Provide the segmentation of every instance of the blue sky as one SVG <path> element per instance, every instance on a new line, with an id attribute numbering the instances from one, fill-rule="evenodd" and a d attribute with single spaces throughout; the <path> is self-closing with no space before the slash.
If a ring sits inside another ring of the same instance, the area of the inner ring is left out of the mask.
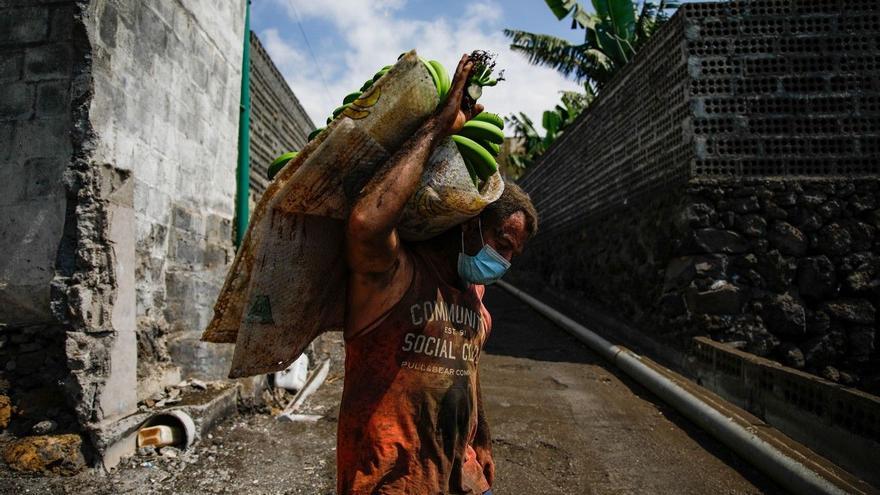
<path id="1" fill-rule="evenodd" d="M 401 52 L 415 47 L 424 58 L 440 60 L 451 72 L 462 53 L 480 49 L 496 52 L 498 67 L 505 69 L 506 81 L 485 90 L 481 102 L 488 110 L 505 115 L 522 110 L 538 121 L 542 111 L 553 107 L 558 102 L 560 90 L 579 90 L 580 86 L 549 69 L 529 65 L 522 56 L 508 50 L 509 41 L 501 33 L 505 27 L 557 35 L 577 42 L 582 39 L 583 31 L 572 31 L 568 22 L 556 20 L 542 0 L 254 0 L 251 7 L 251 25 L 315 123 L 320 126 L 347 93 L 355 90 L 381 66 L 393 63 Z M 320 71 L 310 54 L 297 21 L 302 19 L 302 28 L 320 65 Z"/>

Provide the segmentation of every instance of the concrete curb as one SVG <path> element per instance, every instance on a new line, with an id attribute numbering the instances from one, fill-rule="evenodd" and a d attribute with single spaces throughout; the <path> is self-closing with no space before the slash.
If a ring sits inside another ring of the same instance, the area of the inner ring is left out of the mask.
<path id="1" fill-rule="evenodd" d="M 509 284 L 499 280 L 499 285 L 559 326 L 577 337 L 602 356 L 675 408 L 681 413 L 786 488 L 796 493 L 849 494 L 867 494 L 880 492 L 803 446 L 780 433 L 759 419 L 705 389 L 694 384 L 677 374 L 623 347 L 614 345 L 585 327 Z"/>

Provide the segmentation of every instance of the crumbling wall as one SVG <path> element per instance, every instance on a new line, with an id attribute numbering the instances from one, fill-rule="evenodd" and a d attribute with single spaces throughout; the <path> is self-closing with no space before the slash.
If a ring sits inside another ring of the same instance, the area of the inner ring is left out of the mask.
<path id="1" fill-rule="evenodd" d="M 880 5 L 872 1 L 757 0 L 683 5 L 677 14 L 606 88 L 594 104 L 519 183 L 531 194 L 542 219 L 542 230 L 516 268 L 551 284 L 555 289 L 575 293 L 604 304 L 612 312 L 638 323 L 645 332 L 687 346 L 692 335 L 706 335 L 838 381 L 880 394 L 880 357 L 876 342 L 880 252 L 877 196 L 880 177 L 880 41 L 876 36 Z"/>
<path id="2" fill-rule="evenodd" d="M 89 4 L 93 45 L 95 97 L 90 112 L 97 139 L 92 161 L 132 173 L 137 288 L 136 299 L 138 366 L 138 393 L 143 398 L 184 375 L 212 379 L 225 377 L 231 350 L 228 346 L 204 345 L 197 340 L 212 315 L 212 306 L 233 255 L 231 226 L 234 213 L 235 173 L 244 11 L 244 0 L 229 2 L 186 0 L 131 2 L 119 0 L 100 0 Z"/>
<path id="3" fill-rule="evenodd" d="M 88 332 L 113 335 L 108 316 L 114 292 L 113 275 L 106 270 L 114 255 L 107 247 L 94 244 L 104 234 L 105 210 L 94 191 L 101 186 L 100 176 L 84 165 L 91 139 L 86 104 L 91 93 L 89 75 L 88 42 L 82 16 L 83 2 L 34 1 L 25 6 L 5 4 L 0 8 L 0 169 L 3 178 L 0 182 L 0 237 L 4 254 L 0 264 L 0 375 L 0 394 L 10 394 L 14 411 L 11 430 L 27 434 L 39 422 L 50 431 L 79 431 L 84 424 L 99 418 L 96 408 L 102 380 L 107 374 L 104 345 L 94 346 L 91 359 L 81 360 L 77 343 L 90 339 Z M 87 373 L 94 377 L 90 386 L 78 378 Z M 105 275 L 90 272 L 101 270 Z"/>

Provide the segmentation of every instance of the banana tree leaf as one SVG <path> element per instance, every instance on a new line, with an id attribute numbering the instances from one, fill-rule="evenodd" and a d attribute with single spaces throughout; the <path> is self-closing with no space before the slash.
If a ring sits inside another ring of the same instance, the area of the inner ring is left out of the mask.
<path id="1" fill-rule="evenodd" d="M 610 20 L 612 25 L 612 32 L 621 39 L 631 39 L 635 31 L 635 14 L 632 0 L 592 0 L 597 15 L 601 18 Z"/>
<path id="2" fill-rule="evenodd" d="M 543 112 L 542 120 L 542 124 L 545 130 L 547 131 L 546 136 L 555 135 L 560 128 L 562 123 L 562 117 L 557 112 L 548 110 L 548 111 Z"/>
<path id="3" fill-rule="evenodd" d="M 545 0 L 546 3 L 558 20 L 564 19 L 574 8 L 578 7 L 578 2 L 575 0 Z"/>

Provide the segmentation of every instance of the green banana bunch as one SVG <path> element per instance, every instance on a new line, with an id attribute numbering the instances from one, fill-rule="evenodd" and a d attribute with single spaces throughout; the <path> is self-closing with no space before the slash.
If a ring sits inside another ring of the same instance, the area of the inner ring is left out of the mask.
<path id="1" fill-rule="evenodd" d="M 297 156 L 298 152 L 296 151 L 290 151 L 279 156 L 272 162 L 268 168 L 267 175 L 269 180 L 273 180 L 277 174 L 285 165 L 291 161 Z"/>
<path id="2" fill-rule="evenodd" d="M 485 181 L 498 170 L 495 158 L 500 152 L 500 145 L 504 142 L 503 125 L 503 119 L 496 114 L 482 112 L 464 124 L 458 134 L 451 136 L 463 158 L 469 174 L 476 187 L 479 181 Z"/>
<path id="3" fill-rule="evenodd" d="M 435 60 L 430 60 L 420 59 L 424 66 L 431 76 L 435 86 L 437 89 L 440 102 L 441 104 L 445 100 L 451 86 L 451 82 L 448 73 L 442 64 Z"/>

